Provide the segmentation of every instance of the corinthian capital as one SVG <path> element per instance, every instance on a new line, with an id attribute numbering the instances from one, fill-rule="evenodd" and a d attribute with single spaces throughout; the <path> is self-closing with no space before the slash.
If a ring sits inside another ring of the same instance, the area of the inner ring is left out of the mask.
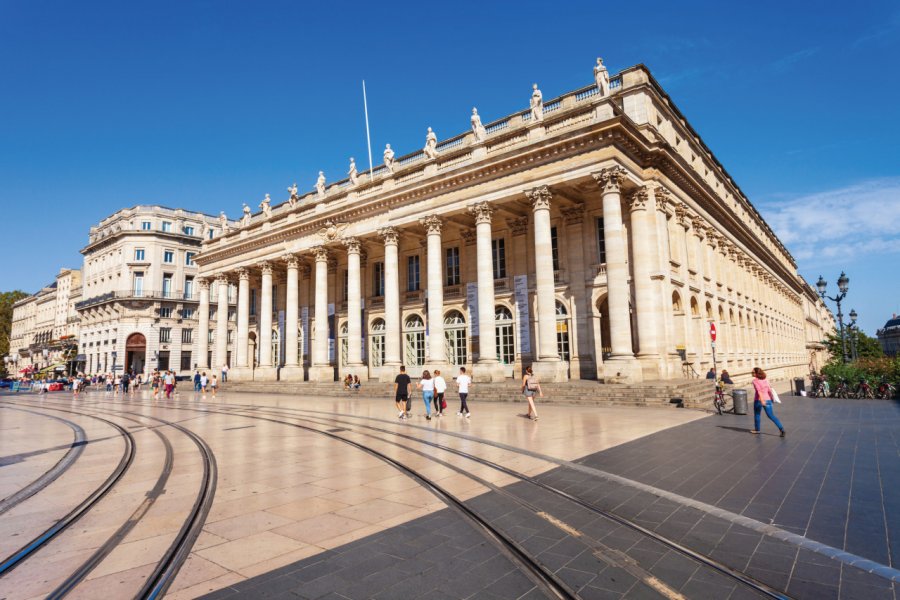
<path id="1" fill-rule="evenodd" d="M 220 284 L 228 284 L 229 280 L 228 275 L 227 273 L 222 272 L 215 275 L 215 277 L 216 281 Z"/>
<path id="2" fill-rule="evenodd" d="M 195 277 L 195 282 L 199 287 L 201 289 L 209 289 L 210 283 L 209 279 L 206 277 Z"/>
<path id="3" fill-rule="evenodd" d="M 552 193 L 548 186 L 544 185 L 545 186 L 539 186 L 525 192 L 526 195 L 532 204 L 533 210 L 549 210 L 552 197 Z"/>
<path id="4" fill-rule="evenodd" d="M 475 216 L 476 225 L 484 223 L 490 224 L 493 211 L 492 206 L 487 202 L 479 202 L 469 207 L 469 212 Z"/>
<path id="5" fill-rule="evenodd" d="M 239 281 L 249 281 L 250 275 L 250 269 L 242 267 L 237 270 Z"/>
<path id="6" fill-rule="evenodd" d="M 378 230 L 378 234 L 383 240 L 386 245 L 397 245 L 399 242 L 399 233 L 397 229 L 391 226 L 387 226 Z"/>
<path id="7" fill-rule="evenodd" d="M 442 231 L 442 220 L 436 215 L 430 215 L 420 219 L 420 223 L 424 226 L 428 235 L 440 235 Z"/>
<path id="8" fill-rule="evenodd" d="M 627 200 L 632 211 L 638 211 L 647 209 L 650 198 L 649 188 L 646 186 L 641 186 L 627 196 Z"/>
<path id="9" fill-rule="evenodd" d="M 289 254 L 285 256 L 284 255 L 283 259 L 288 269 L 297 269 L 299 266 L 299 258 L 293 254 Z"/>
<path id="10" fill-rule="evenodd" d="M 272 264 L 268 261 L 262 261 L 258 266 L 260 270 L 263 275 L 272 275 L 273 271 Z"/>
<path id="11" fill-rule="evenodd" d="M 693 215 L 690 220 L 693 232 L 694 235 L 701 239 L 705 238 L 706 232 L 706 225 L 703 219 L 696 215 Z"/>
<path id="12" fill-rule="evenodd" d="M 614 167 L 603 168 L 600 172 L 591 174 L 604 193 L 619 192 L 622 184 L 627 180 L 628 173 L 627 170 L 620 166 L 612 166 Z"/>
<path id="13" fill-rule="evenodd" d="M 347 247 L 348 254 L 359 254 L 361 250 L 361 243 L 359 239 L 355 237 L 346 237 L 342 239 L 342 243 Z"/>
<path id="14" fill-rule="evenodd" d="M 329 254 L 328 249 L 324 246 L 316 246 L 309 249 L 311 253 L 315 258 L 315 262 L 325 262 L 329 259 Z"/>

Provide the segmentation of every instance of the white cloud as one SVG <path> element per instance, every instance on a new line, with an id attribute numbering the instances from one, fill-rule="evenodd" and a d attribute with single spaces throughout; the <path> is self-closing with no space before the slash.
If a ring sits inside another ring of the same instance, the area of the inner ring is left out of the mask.
<path id="1" fill-rule="evenodd" d="M 900 178 L 882 178 L 865 181 L 855 185 L 812 194 L 759 206 L 765 218 L 796 259 L 810 266 L 849 262 L 854 259 L 879 257 L 900 252 Z"/>

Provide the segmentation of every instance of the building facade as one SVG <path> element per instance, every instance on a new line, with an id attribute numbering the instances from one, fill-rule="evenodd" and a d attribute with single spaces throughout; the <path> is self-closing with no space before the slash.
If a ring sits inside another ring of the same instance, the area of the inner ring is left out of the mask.
<path id="1" fill-rule="evenodd" d="M 894 313 L 891 318 L 886 322 L 884 327 L 878 330 L 876 334 L 885 355 L 889 357 L 895 357 L 900 355 L 900 318 Z"/>
<path id="2" fill-rule="evenodd" d="M 198 260 L 202 277 L 220 290 L 198 296 L 200 313 L 231 306 L 231 297 L 221 290 L 237 286 L 236 340 L 229 361 L 235 380 L 332 380 L 347 373 L 391 381 L 401 363 L 415 375 L 424 368 L 470 366 L 478 379 L 495 381 L 517 376 L 530 364 L 545 381 L 581 378 L 625 382 L 695 376 L 714 364 L 709 323 L 716 324 L 715 365 L 742 374 L 759 365 L 783 377 L 808 370 L 807 327 L 803 282 L 789 253 L 644 66 L 638 65 L 610 79 L 595 71 L 596 83 L 545 102 L 535 85 L 528 109 L 483 125 L 474 109 L 468 131 L 439 143 L 430 134 L 423 149 L 398 158 L 386 147 L 384 165 L 360 175 L 351 162 L 349 177 L 328 186 L 321 174 L 312 193 L 297 194 L 274 208 L 265 200 L 259 214 L 245 213 L 238 228 L 205 243 Z M 209 344 L 217 366 L 228 351 L 223 334 Z"/>
<path id="3" fill-rule="evenodd" d="M 197 338 L 209 333 L 204 321 L 210 317 L 208 309 L 204 318 L 198 313 L 199 287 L 197 266 L 194 261 L 203 239 L 214 239 L 229 223 L 213 216 L 181 209 L 141 205 L 118 211 L 91 228 L 88 243 L 82 250 L 84 280 L 81 300 L 75 305 L 81 328 L 79 355 L 83 357 L 85 373 L 106 373 L 123 369 L 146 374 L 157 368 L 186 372 L 202 361 L 196 357 Z M 230 310 L 225 308 L 226 324 Z M 233 289 L 230 297 L 235 300 Z"/>
<path id="4" fill-rule="evenodd" d="M 828 334 L 836 332 L 836 322 L 833 314 L 813 287 L 801 278 L 801 282 L 804 287 L 802 296 L 806 345 L 808 356 L 808 366 L 809 372 L 821 373 L 821 368 L 825 366 L 830 358 L 824 342 Z"/>

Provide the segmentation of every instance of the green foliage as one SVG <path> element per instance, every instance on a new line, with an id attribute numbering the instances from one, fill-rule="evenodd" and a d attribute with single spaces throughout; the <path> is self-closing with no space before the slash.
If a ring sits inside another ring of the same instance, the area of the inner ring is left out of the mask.
<path id="1" fill-rule="evenodd" d="M 828 380 L 832 388 L 842 379 L 848 380 L 852 388 L 860 379 L 865 378 L 874 386 L 884 377 L 896 384 L 900 384 L 900 357 L 892 359 L 883 357 L 879 358 L 863 358 L 843 365 L 839 356 L 830 362 L 822 369 L 822 373 Z"/>
<path id="2" fill-rule="evenodd" d="M 852 345 L 851 336 L 856 344 L 857 354 L 860 359 L 867 358 L 878 358 L 883 357 L 883 351 L 880 342 L 875 338 L 870 337 L 861 331 L 856 330 L 848 331 L 845 327 L 845 333 L 847 337 L 846 345 L 848 358 L 852 355 Z M 828 333 L 823 341 L 831 357 L 840 362 L 842 355 L 842 347 L 839 332 Z"/>
<path id="3" fill-rule="evenodd" d="M 28 296 L 24 291 L 0 292 L 0 374 L 6 376 L 6 364 L 1 359 L 9 354 L 12 315 L 14 303 Z"/>

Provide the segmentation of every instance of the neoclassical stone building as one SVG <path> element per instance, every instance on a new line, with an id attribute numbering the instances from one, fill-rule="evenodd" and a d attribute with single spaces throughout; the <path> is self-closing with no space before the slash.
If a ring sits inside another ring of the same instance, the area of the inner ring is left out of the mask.
<path id="1" fill-rule="evenodd" d="M 233 379 L 331 381 L 345 373 L 391 381 L 401 363 L 415 374 L 426 368 L 467 365 L 481 381 L 517 376 L 530 364 L 546 381 L 576 378 L 626 382 L 680 378 L 703 372 L 711 366 L 710 322 L 717 326 L 716 364 L 740 375 L 759 364 L 781 377 L 806 372 L 808 364 L 804 285 L 792 257 L 646 68 L 638 64 L 607 81 L 604 69 L 596 83 L 545 102 L 535 86 L 529 108 L 484 125 L 473 110 L 470 130 L 439 143 L 429 136 L 423 149 L 397 158 L 387 147 L 384 163 L 370 175 L 351 166 L 349 177 L 327 186 L 321 174 L 314 191 L 272 207 L 264 200 L 260 214 L 245 213 L 239 228 L 204 243 L 200 256 L 200 320 L 211 305 L 226 310 L 228 284 L 238 287 L 235 343 L 229 347 L 226 335 L 216 335 L 212 363 L 219 365 L 230 350 Z M 199 337 L 198 357 L 207 357 L 206 337 Z M 210 295 L 207 285 L 215 280 L 220 292 Z"/>

